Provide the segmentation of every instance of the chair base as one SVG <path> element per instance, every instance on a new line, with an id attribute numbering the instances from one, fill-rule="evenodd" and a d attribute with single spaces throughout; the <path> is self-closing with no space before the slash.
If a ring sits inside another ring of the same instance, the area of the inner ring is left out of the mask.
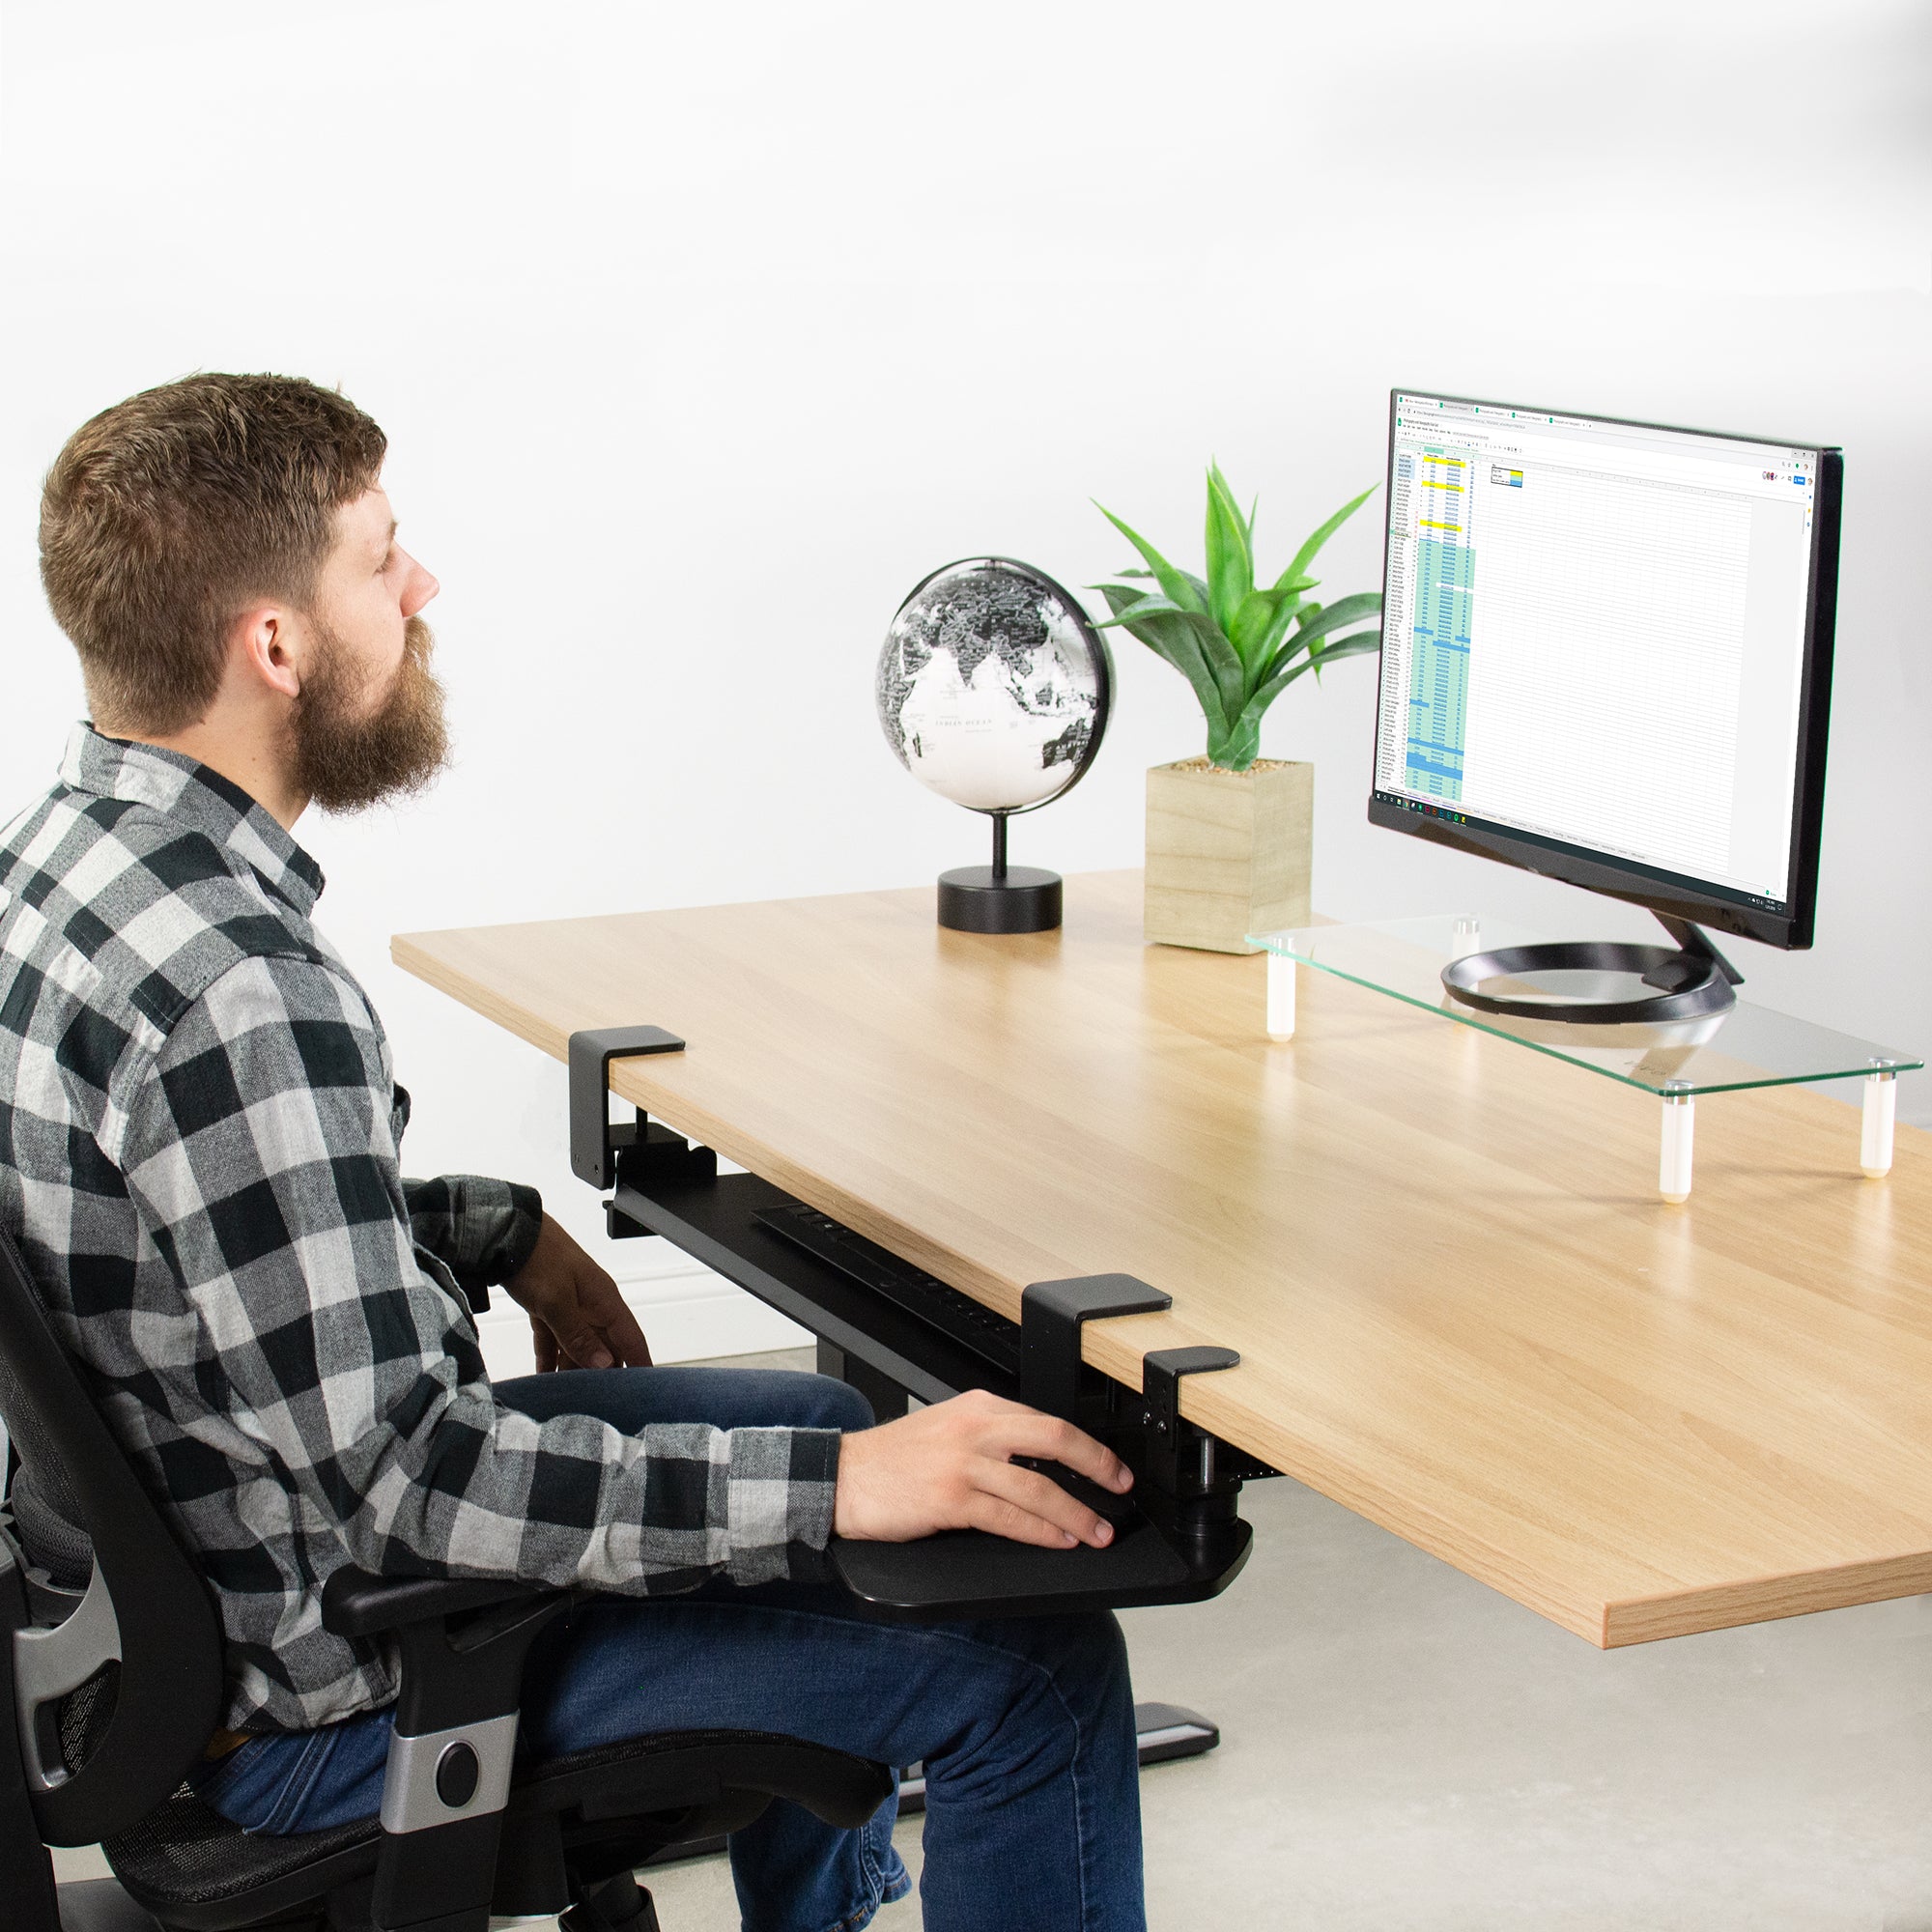
<path id="1" fill-rule="evenodd" d="M 60 1932 L 166 1932 L 166 1928 L 110 1878 L 74 1882 L 59 1887 Z M 593 1889 L 565 1911 L 558 1921 L 564 1932 L 662 1932 L 650 1891 L 624 1873 Z M 319 1904 L 307 1913 L 312 1918 L 323 1909 Z"/>
<path id="2" fill-rule="evenodd" d="M 627 1874 L 621 1874 L 599 1887 L 567 1910 L 558 1920 L 562 1932 L 662 1932 L 650 1892 Z"/>
<path id="3" fill-rule="evenodd" d="M 60 1932 L 164 1932 L 158 1921 L 126 1892 L 117 1880 L 105 1878 L 67 1883 L 57 1889 Z"/>

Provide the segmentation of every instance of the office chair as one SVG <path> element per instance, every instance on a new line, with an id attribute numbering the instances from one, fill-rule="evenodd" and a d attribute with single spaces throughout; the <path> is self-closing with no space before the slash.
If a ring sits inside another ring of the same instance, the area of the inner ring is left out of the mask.
<path id="1" fill-rule="evenodd" d="M 650 1735 L 546 1762 L 512 1762 L 520 1681 L 529 1643 L 571 1598 L 508 1582 L 382 1578 L 342 1570 L 324 1588 L 323 1623 L 336 1634 L 390 1637 L 401 1659 L 400 1694 L 379 1817 L 307 1834 L 250 1836 L 201 1803 L 184 1781 L 221 1716 L 222 1673 L 219 1624 L 206 1586 L 107 1429 L 48 1320 L 14 1242 L 0 1232 L 0 1411 L 16 1458 L 0 1542 L 0 1920 L 13 1932 L 488 1932 L 489 1916 L 562 1913 L 570 1932 L 656 1932 L 658 1918 L 633 1871 L 664 1847 L 739 1830 L 782 1797 L 843 1828 L 863 1824 L 893 1788 L 887 1768 L 781 1736 L 726 1731 Z M 116 1877 L 56 1887 L 47 1847 L 99 1843 Z"/>

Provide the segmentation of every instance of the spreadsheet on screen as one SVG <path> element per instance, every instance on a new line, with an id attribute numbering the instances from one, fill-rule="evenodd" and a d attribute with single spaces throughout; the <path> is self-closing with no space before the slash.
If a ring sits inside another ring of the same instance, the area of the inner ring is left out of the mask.
<path id="1" fill-rule="evenodd" d="M 1787 889 L 1818 450 L 1401 392 L 1394 399 L 1377 789 L 1387 797 L 1607 853 L 1776 902 Z"/>

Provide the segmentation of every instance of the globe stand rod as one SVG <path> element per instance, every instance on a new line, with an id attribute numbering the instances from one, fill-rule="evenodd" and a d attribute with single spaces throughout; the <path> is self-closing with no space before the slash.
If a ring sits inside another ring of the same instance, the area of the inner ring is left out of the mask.
<path id="1" fill-rule="evenodd" d="M 1059 874 L 1039 868 L 1008 865 L 1008 812 L 991 812 L 993 824 L 992 866 L 957 867 L 941 874 L 938 884 L 938 923 L 945 928 L 978 933 L 1015 934 L 1052 930 L 1062 923 L 1063 882 Z"/>

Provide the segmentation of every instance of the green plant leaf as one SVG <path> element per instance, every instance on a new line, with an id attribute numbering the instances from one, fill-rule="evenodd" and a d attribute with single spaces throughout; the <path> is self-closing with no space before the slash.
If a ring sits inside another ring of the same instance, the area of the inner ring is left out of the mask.
<path id="1" fill-rule="evenodd" d="M 1314 586 L 1316 580 L 1301 578 L 1285 593 L 1277 587 L 1275 594 L 1278 600 L 1267 628 L 1256 647 L 1253 660 L 1264 667 L 1270 664 L 1288 631 L 1302 613 L 1320 607 L 1303 605 L 1300 589 Z"/>
<path id="2" fill-rule="evenodd" d="M 1176 610 L 1168 600 L 1150 598 L 1116 584 L 1098 585 L 1115 614 L 1109 623 L 1118 623 L 1180 672 L 1194 691 L 1211 734 L 1226 730 L 1226 710 L 1219 683 L 1203 654 L 1190 619 L 1200 615 Z M 1151 602 L 1166 607 L 1144 616 L 1139 613 L 1142 606 Z"/>
<path id="3" fill-rule="evenodd" d="M 1332 643 L 1319 642 L 1312 646 L 1302 668 L 1312 669 L 1319 684 L 1324 668 L 1338 660 L 1378 651 L 1380 647 L 1380 632 L 1356 633 Z"/>
<path id="4" fill-rule="evenodd" d="M 1244 705 L 1250 682 L 1246 669 L 1229 639 L 1209 615 L 1197 612 L 1183 612 L 1176 622 L 1184 622 L 1190 629 L 1204 661 L 1214 679 L 1224 712 L 1229 717 L 1237 716 Z"/>
<path id="5" fill-rule="evenodd" d="M 1265 639 L 1273 624 L 1278 593 L 1265 589 L 1251 590 L 1236 612 L 1229 636 L 1245 668 L 1251 669 L 1266 664 Z"/>
<path id="6" fill-rule="evenodd" d="M 1372 484 L 1369 488 L 1350 500 L 1310 535 L 1277 582 L 1277 588 L 1285 588 L 1296 578 L 1304 574 L 1309 564 L 1335 530 L 1365 502 L 1379 485 Z"/>
<path id="7" fill-rule="evenodd" d="M 1222 769 L 1238 772 L 1249 769 L 1259 754 L 1259 713 L 1251 719 L 1245 711 L 1241 718 L 1218 733 L 1210 731 L 1207 753 L 1211 762 Z"/>
<path id="8" fill-rule="evenodd" d="M 1308 607 L 1313 614 L 1304 611 L 1305 620 L 1286 638 L 1268 664 L 1264 676 L 1269 677 L 1323 638 L 1380 613 L 1382 606 L 1381 592 L 1366 592 L 1344 597 L 1327 606 Z M 1325 660 L 1333 651 L 1321 653 Z"/>
<path id="9" fill-rule="evenodd" d="M 1323 608 L 1318 600 L 1304 604 L 1298 615 L 1295 628 L 1286 641 L 1289 647 L 1276 655 L 1283 663 L 1291 659 L 1300 650 L 1306 648 L 1311 658 L 1320 653 L 1321 634 L 1317 626 Z M 1270 660 L 1270 669 L 1274 668 L 1274 661 Z M 1307 634 L 1305 646 L 1303 640 L 1303 633 Z"/>
<path id="10" fill-rule="evenodd" d="M 1095 628 L 1123 627 L 1161 655 L 1166 655 L 1165 646 L 1156 640 L 1155 633 L 1139 622 L 1142 615 L 1152 616 L 1178 611 L 1179 608 L 1156 592 L 1151 593 L 1114 583 L 1104 583 L 1089 588 L 1098 588 L 1106 598 L 1113 614 L 1109 619 L 1100 621 Z"/>
<path id="11" fill-rule="evenodd" d="M 1180 629 L 1185 631 L 1215 691 L 1215 699 L 1223 717 L 1237 717 L 1248 698 L 1248 676 L 1218 623 L 1201 611 L 1176 611 L 1172 612 L 1151 612 L 1151 622 L 1162 625 L 1170 638 Z M 1136 618 L 1136 622 L 1150 622 L 1150 618 Z"/>
<path id="12" fill-rule="evenodd" d="M 1189 607 L 1205 611 L 1208 607 L 1208 588 L 1203 580 L 1189 572 L 1175 567 L 1175 575 L 1190 586 L 1198 600 L 1196 605 Z M 1117 574 L 1122 577 L 1132 579 L 1153 579 L 1155 574 L 1150 568 L 1123 569 Z"/>
<path id="13" fill-rule="evenodd" d="M 1221 708 L 1230 715 L 1239 713 L 1253 677 L 1228 639 L 1208 614 L 1181 609 L 1158 594 L 1133 592 L 1121 585 L 1101 584 L 1100 588 L 1116 614 L 1095 628 L 1123 627 L 1146 642 L 1151 640 L 1137 626 L 1157 626 L 1163 641 L 1152 646 L 1191 676 L 1189 666 L 1175 655 L 1171 647 L 1177 626 L 1181 627 L 1194 645 L 1188 656 L 1197 655 L 1213 681 Z"/>
<path id="14" fill-rule="evenodd" d="M 1203 647 L 1202 627 L 1211 630 L 1211 621 L 1197 612 L 1152 619 L 1151 627 L 1160 633 L 1163 655 L 1188 677 L 1210 730 L 1225 728 L 1226 720 L 1241 708 L 1246 694 L 1238 678 L 1230 678 Z M 1222 639 L 1222 648 L 1231 658 L 1233 653 Z"/>
<path id="15" fill-rule="evenodd" d="M 1096 501 L 1095 506 L 1127 539 L 1141 555 L 1167 596 L 1177 605 L 1184 609 L 1197 609 L 1205 612 L 1208 608 L 1208 600 L 1200 582 L 1175 567 L 1157 551 L 1129 526 Z"/>
<path id="16" fill-rule="evenodd" d="M 1251 719 L 1258 733 L 1261 717 L 1287 686 L 1306 671 L 1345 658 L 1368 654 L 1379 650 L 1380 635 L 1378 630 L 1350 636 L 1321 650 L 1319 658 L 1303 655 L 1297 662 L 1289 657 L 1276 660 L 1285 668 L 1272 672 L 1249 698 L 1242 715 L 1244 719 Z"/>
<path id="17" fill-rule="evenodd" d="M 1108 597 L 1115 615 L 1095 626 L 1102 629 L 1118 625 L 1128 624 L 1142 617 L 1167 614 L 1197 615 L 1161 594 L 1132 590 L 1121 585 L 1103 584 L 1097 586 Z M 1117 591 L 1124 601 L 1116 605 L 1114 596 Z"/>
<path id="18" fill-rule="evenodd" d="M 1208 469 L 1205 536 L 1208 612 L 1224 634 L 1232 634 L 1236 612 L 1253 588 L 1253 562 L 1247 527 L 1217 463 Z"/>
<path id="19" fill-rule="evenodd" d="M 1321 654 L 1321 662 L 1325 665 L 1344 658 L 1378 653 L 1381 647 L 1381 635 L 1378 629 L 1359 633 L 1323 644 Z"/>

